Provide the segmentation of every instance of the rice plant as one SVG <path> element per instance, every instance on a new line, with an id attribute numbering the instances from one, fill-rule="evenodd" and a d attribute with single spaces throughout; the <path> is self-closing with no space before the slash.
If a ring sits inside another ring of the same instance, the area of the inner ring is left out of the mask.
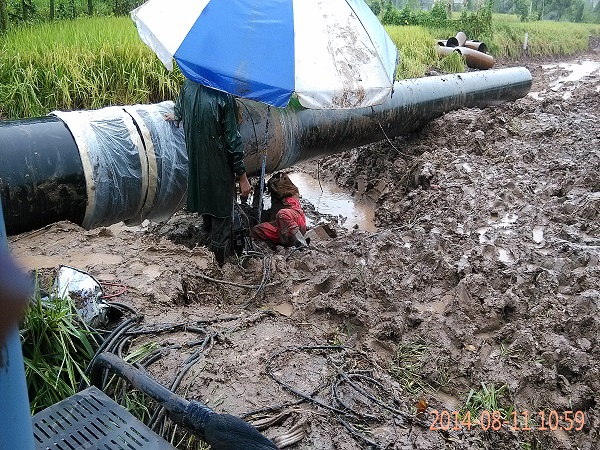
<path id="1" fill-rule="evenodd" d="M 403 79 L 414 78 L 423 76 L 430 66 L 434 66 L 437 62 L 438 58 L 435 50 L 433 38 L 429 32 L 422 27 L 416 26 L 386 26 L 385 28 L 398 49 L 399 55 L 399 61 L 395 79 Z"/>
<path id="2" fill-rule="evenodd" d="M 494 15 L 494 34 L 492 39 L 486 43 L 491 53 L 498 57 L 516 58 L 526 54 L 530 56 L 544 57 L 567 56 L 576 54 L 585 51 L 589 48 L 589 35 L 600 35 L 600 25 L 547 21 L 519 22 L 511 21 L 509 16 L 503 15 Z M 522 49 L 527 32 L 527 50 Z M 570 36 L 566 40 L 564 36 Z"/>
<path id="3" fill-rule="evenodd" d="M 30 408 L 33 414 L 76 393 L 80 381 L 86 378 L 84 372 L 94 353 L 92 332 L 80 319 L 73 301 L 68 296 L 62 297 L 51 294 L 45 297 L 36 281 L 36 288 L 21 331 L 21 336 L 26 378 L 30 402 Z"/>
<path id="4" fill-rule="evenodd" d="M 93 109 L 107 106 L 155 102 L 176 98 L 183 77 L 179 71 L 170 73 L 153 53 L 139 38 L 132 21 L 128 18 L 111 18 L 103 17 L 45 23 L 32 27 L 13 29 L 0 39 L 0 118 L 20 118 L 40 116 L 55 110 Z"/>
<path id="5" fill-rule="evenodd" d="M 150 49 L 140 39 L 130 17 L 84 17 L 76 20 L 62 20 L 11 29 L 0 37 L 0 119 L 17 119 L 45 115 L 54 110 L 96 109 L 106 106 L 156 102 L 175 99 L 183 79 L 180 71 L 169 72 Z M 589 35 L 600 35 L 600 25 L 544 21 L 518 22 L 512 16 L 495 14 L 490 36 L 467 36 L 485 42 L 491 55 L 495 57 L 517 58 L 523 55 L 524 35 L 528 34 L 527 55 L 541 57 L 573 55 L 589 48 Z M 395 79 L 422 77 L 432 68 L 443 73 L 464 72 L 464 65 L 456 55 L 439 59 L 435 51 L 435 40 L 452 36 L 461 31 L 456 20 L 441 28 L 418 26 L 385 26 L 386 30 L 399 50 L 399 63 Z"/>

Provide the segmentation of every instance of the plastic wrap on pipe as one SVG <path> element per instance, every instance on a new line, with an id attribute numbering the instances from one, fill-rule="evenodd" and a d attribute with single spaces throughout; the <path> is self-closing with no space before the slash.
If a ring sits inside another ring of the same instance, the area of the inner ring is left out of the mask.
<path id="1" fill-rule="evenodd" d="M 176 128 L 173 123 L 164 120 L 165 114 L 173 114 L 173 102 L 168 101 L 157 104 L 125 106 L 125 111 L 131 115 L 138 126 L 141 134 L 148 162 L 149 180 L 147 193 L 142 209 L 136 217 L 128 220 L 129 223 L 140 223 L 145 219 L 160 222 L 167 220 L 173 213 L 181 208 L 184 202 L 187 189 L 188 161 L 183 128 Z"/>
<path id="2" fill-rule="evenodd" d="M 67 112 L 55 111 L 51 114 L 58 117 L 67 125 L 78 147 L 86 182 L 87 194 L 87 205 L 81 226 L 87 229 L 110 225 L 122 221 L 138 223 L 147 217 L 158 218 L 168 218 L 181 203 L 187 181 L 187 158 L 182 130 L 173 126 L 164 120 L 164 112 L 172 112 L 173 102 L 166 102 L 158 105 L 134 106 L 128 107 L 129 113 L 122 107 L 110 107 L 97 110 Z M 168 178 L 164 180 L 158 179 L 164 175 Z"/>

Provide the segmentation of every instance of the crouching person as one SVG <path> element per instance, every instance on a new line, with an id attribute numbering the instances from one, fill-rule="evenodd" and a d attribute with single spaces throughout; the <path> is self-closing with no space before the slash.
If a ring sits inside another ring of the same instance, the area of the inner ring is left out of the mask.
<path id="1" fill-rule="evenodd" d="M 275 175 L 270 178 L 267 184 L 267 190 L 271 197 L 271 208 L 268 214 L 269 221 L 255 225 L 252 230 L 252 238 L 262 240 L 287 247 L 305 248 L 308 244 L 304 237 L 307 230 L 306 225 L 306 218 L 299 201 L 299 190 L 285 173 L 281 173 Z"/>

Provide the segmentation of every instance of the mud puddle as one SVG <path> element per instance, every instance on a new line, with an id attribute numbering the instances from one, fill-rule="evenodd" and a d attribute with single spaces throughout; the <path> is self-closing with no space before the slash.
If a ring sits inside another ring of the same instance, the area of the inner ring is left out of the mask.
<path id="1" fill-rule="evenodd" d="M 290 173 L 290 178 L 298 187 L 303 199 L 311 203 L 315 208 L 317 212 L 321 214 L 340 217 L 340 224 L 347 229 L 351 229 L 358 225 L 358 229 L 374 232 L 378 230 L 374 223 L 374 208 L 366 202 L 361 200 L 357 201 L 353 196 L 333 182 L 316 179 L 309 174 L 301 172 Z M 310 226 L 315 226 L 311 218 L 307 218 Z"/>
<path id="2" fill-rule="evenodd" d="M 542 65 L 541 67 L 545 72 L 554 79 L 548 85 L 549 90 L 556 92 L 565 91 L 563 95 L 563 99 L 567 99 L 571 96 L 572 86 L 568 88 L 567 84 L 576 82 L 588 77 L 598 76 L 600 73 L 600 61 L 596 60 L 586 59 L 585 60 L 564 62 L 565 63 Z M 539 100 L 543 98 L 547 91 L 538 92 L 529 92 L 529 96 Z M 600 84 L 597 85 L 595 91 L 600 93 Z M 563 74 L 568 71 L 568 74 Z"/>

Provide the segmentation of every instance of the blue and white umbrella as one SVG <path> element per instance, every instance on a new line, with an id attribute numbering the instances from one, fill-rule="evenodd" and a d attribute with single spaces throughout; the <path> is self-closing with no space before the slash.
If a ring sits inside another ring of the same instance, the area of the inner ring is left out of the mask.
<path id="1" fill-rule="evenodd" d="M 285 107 L 294 92 L 303 106 L 316 109 L 355 108 L 380 104 L 392 94 L 398 51 L 377 18 L 363 0 L 149 0 L 131 13 L 141 38 L 158 56 L 168 69 L 173 70 L 173 57 L 184 75 L 194 81 L 242 97 L 266 103 L 278 107 Z"/>

